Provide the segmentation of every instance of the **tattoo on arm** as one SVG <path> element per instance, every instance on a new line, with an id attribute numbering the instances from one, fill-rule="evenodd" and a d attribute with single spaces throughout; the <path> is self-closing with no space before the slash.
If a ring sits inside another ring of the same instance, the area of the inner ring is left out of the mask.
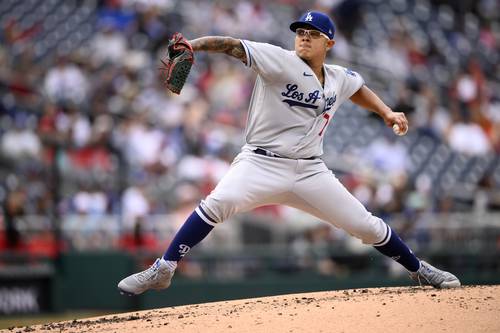
<path id="1" fill-rule="evenodd" d="M 247 63 L 246 54 L 240 40 L 230 37 L 208 36 L 195 39 L 190 41 L 194 51 L 203 51 L 220 53 L 224 53 L 233 57 L 240 60 L 246 64 Z"/>

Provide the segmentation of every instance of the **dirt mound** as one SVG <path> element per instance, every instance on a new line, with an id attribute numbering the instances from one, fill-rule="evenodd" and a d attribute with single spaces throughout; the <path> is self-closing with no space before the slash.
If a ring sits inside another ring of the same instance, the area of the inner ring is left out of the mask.
<path id="1" fill-rule="evenodd" d="M 451 290 L 439 290 L 418 287 L 402 288 L 358 289 L 339 291 L 287 295 L 174 307 L 56 323 L 12 329 L 9 332 L 154 332 L 253 332 L 383 332 L 392 331 L 415 332 L 500 332 L 500 286 L 468 286 L 459 289 Z"/>

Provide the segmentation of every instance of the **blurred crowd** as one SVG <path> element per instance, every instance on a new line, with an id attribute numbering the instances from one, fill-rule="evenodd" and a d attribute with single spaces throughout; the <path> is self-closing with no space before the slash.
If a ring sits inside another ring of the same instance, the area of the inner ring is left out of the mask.
<path id="1" fill-rule="evenodd" d="M 412 130 L 448 144 L 451 149 L 467 156 L 496 156 L 500 151 L 500 60 L 500 31 L 498 2 L 485 0 L 470 2 L 470 9 L 446 7 L 456 23 L 443 38 L 460 49 L 461 58 L 449 57 L 437 41 L 424 39 L 421 34 L 412 34 L 411 26 L 401 14 L 387 29 L 382 14 L 374 24 L 370 6 L 383 6 L 380 1 L 253 1 L 155 0 L 108 0 L 58 3 L 62 6 L 88 6 L 93 30 L 88 38 L 69 50 L 62 42 L 40 55 L 41 39 L 58 32 L 44 30 L 44 22 L 29 24 L 9 12 L 2 13 L 0 41 L 0 198 L 3 214 L 1 247 L 33 246 L 34 251 L 56 252 L 61 247 L 112 246 L 163 248 L 168 238 L 158 239 L 141 231 L 148 216 L 167 214 L 178 218 L 163 223 L 179 224 L 227 171 L 232 160 L 242 144 L 247 109 L 255 75 L 236 60 L 219 55 L 198 54 L 189 81 L 180 96 L 170 94 L 162 84 L 158 69 L 158 61 L 171 34 L 181 30 L 189 39 L 205 35 L 228 35 L 292 47 L 293 35 L 287 25 L 305 9 L 312 8 L 330 13 L 337 24 L 336 44 L 328 62 L 354 62 L 353 67 L 366 77 L 368 84 L 375 83 L 385 90 L 379 91 L 394 109 L 408 114 Z M 453 211 L 453 203 L 444 200 L 430 204 L 432 184 L 425 176 L 409 179 L 409 148 L 384 133 L 361 154 L 374 173 L 391 175 L 389 183 L 354 171 L 340 175 L 347 187 L 373 212 L 389 218 L 390 214 L 418 210 Z M 55 244 L 47 234 L 23 243 L 23 220 L 30 216 L 47 216 L 61 230 L 99 230 L 100 216 L 118 216 L 115 228 L 126 231 L 111 244 L 103 245 L 98 237 L 91 242 Z M 476 50 L 468 39 L 470 15 L 474 15 L 480 49 Z M 277 207 L 255 211 L 277 217 L 284 216 Z M 477 54 L 483 51 L 497 56 L 496 63 Z M 392 1 L 396 15 L 403 1 Z M 432 3 L 427 5 L 432 14 L 441 8 Z M 498 189 L 498 184 L 489 179 L 485 186 Z M 370 24 L 381 25 L 381 30 L 367 28 Z"/>

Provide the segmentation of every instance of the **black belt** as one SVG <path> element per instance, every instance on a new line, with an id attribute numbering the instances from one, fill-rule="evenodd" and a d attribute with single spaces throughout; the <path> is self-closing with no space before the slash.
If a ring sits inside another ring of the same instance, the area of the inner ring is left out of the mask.
<path id="1" fill-rule="evenodd" d="M 278 158 L 284 158 L 289 159 L 286 157 L 284 157 L 273 153 L 261 148 L 257 148 L 252 151 L 255 153 L 261 155 Z M 316 159 L 316 157 L 310 157 L 306 158 L 298 158 L 300 159 L 311 160 Z"/>

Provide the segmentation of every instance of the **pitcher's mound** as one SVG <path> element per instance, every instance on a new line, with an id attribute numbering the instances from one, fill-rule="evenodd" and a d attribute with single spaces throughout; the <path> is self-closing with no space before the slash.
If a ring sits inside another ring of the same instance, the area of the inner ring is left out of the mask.
<path id="1" fill-rule="evenodd" d="M 451 290 L 439 290 L 418 287 L 363 289 L 288 295 L 174 307 L 49 324 L 19 329 L 23 332 L 135 332 L 204 332 L 253 332 L 388 332 L 500 332 L 500 286 L 468 286 Z"/>

